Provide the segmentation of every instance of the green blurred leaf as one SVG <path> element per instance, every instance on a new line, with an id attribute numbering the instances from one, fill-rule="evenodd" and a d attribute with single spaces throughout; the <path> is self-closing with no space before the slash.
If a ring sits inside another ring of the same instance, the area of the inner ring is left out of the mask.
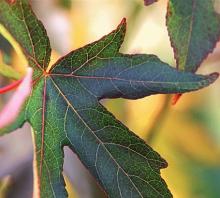
<path id="1" fill-rule="evenodd" d="M 21 75 L 15 70 L 11 67 L 1 62 L 0 63 L 0 75 L 2 75 L 8 78 L 12 79 L 17 80 L 21 78 Z"/>
<path id="2" fill-rule="evenodd" d="M 181 70 L 195 72 L 200 65 L 202 61 L 206 58 L 209 53 L 212 52 L 216 44 L 220 37 L 220 15 L 215 12 L 214 7 L 214 0 L 186 0 L 182 1 L 178 0 L 169 0 L 167 15 L 167 24 L 171 42 L 174 49 L 175 56 L 177 63 L 177 67 Z"/>
<path id="3" fill-rule="evenodd" d="M 74 0 L 58 0 L 59 5 L 64 8 L 66 9 L 70 9 L 72 4 L 72 1 Z"/>
<path id="4" fill-rule="evenodd" d="M 39 192 L 41 197 L 67 197 L 62 171 L 63 165 L 63 147 L 68 146 L 75 152 L 83 163 L 100 183 L 110 197 L 168 197 L 172 196 L 160 174 L 160 169 L 166 167 L 167 163 L 150 147 L 121 123 L 98 102 L 104 98 L 119 98 L 136 99 L 153 94 L 164 93 L 181 93 L 199 89 L 204 87 L 215 81 L 218 75 L 214 74 L 206 76 L 196 75 L 190 73 L 180 72 L 159 60 L 156 56 L 143 54 L 129 55 L 119 53 L 119 49 L 124 39 L 126 25 L 125 20 L 111 33 L 97 41 L 72 52 L 58 60 L 51 69 L 47 69 L 51 50 L 46 33 L 40 21 L 36 19 L 26 0 L 18 0 L 11 6 L 4 1 L 0 1 L 0 21 L 21 45 L 30 64 L 34 69 L 35 73 L 32 93 L 24 106 L 23 110 L 15 123 L 3 129 L 0 129 L 0 133 L 3 134 L 22 126 L 25 121 L 29 122 L 33 128 L 35 155 L 35 176 L 36 183 L 34 192 Z"/>

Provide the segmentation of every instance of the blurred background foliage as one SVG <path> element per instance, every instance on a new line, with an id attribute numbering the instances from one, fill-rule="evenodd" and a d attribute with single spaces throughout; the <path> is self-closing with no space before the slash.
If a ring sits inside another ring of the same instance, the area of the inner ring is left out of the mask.
<path id="1" fill-rule="evenodd" d="M 170 105 L 171 96 L 157 95 L 138 100 L 127 100 L 121 99 L 107 100 L 101 101 L 117 118 L 148 143 L 166 159 L 169 165 L 166 169 L 162 170 L 162 175 L 174 196 L 180 198 L 220 198 L 220 100 L 220 79 L 216 83 L 207 88 L 200 91 L 183 95 L 180 100 L 175 106 Z M 72 50 L 82 46 L 99 38 L 113 30 L 125 16 L 128 22 L 126 39 L 121 49 L 123 53 L 140 53 L 155 54 L 168 63 L 175 66 L 174 56 L 169 40 L 165 20 L 167 0 L 162 0 L 148 7 L 144 6 L 143 0 L 31 0 L 33 9 L 46 27 L 53 48 L 51 64 L 61 56 Z M 0 197 L 21 198 L 32 197 L 32 144 L 30 126 L 26 125 L 15 132 L 0 138 Z M 70 198 L 101 198 L 106 196 L 75 155 L 69 149 L 65 148 L 64 174 Z M 13 49 L 9 41 L 0 34 L 0 48 L 2 56 L 0 63 L 9 65 L 17 71 L 20 75 L 24 74 L 27 66 L 26 62 L 17 50 Z M 204 62 L 198 72 L 204 74 L 219 71 L 220 57 L 220 44 L 217 44 L 216 49 Z M 4 105 L 10 94 L 0 96 L 0 106 Z M 9 80 L 0 75 L 0 86 L 7 84 Z"/>

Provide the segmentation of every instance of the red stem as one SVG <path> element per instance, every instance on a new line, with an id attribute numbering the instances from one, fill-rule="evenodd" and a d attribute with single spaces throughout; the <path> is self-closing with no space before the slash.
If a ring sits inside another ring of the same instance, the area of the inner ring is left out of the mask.
<path id="1" fill-rule="evenodd" d="M 0 94 L 3 94 L 16 88 L 19 86 L 23 79 L 19 79 L 21 80 L 18 80 L 4 87 L 0 88 Z"/>
<path id="2" fill-rule="evenodd" d="M 176 105 L 176 104 L 179 100 L 181 98 L 182 94 L 178 93 L 180 94 L 175 94 L 172 99 L 172 105 Z"/>

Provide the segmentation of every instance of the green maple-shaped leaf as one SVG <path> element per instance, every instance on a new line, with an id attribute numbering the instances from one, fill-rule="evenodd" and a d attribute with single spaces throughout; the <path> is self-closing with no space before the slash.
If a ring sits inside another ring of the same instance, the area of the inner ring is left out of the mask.
<path id="1" fill-rule="evenodd" d="M 126 27 L 125 20 L 112 32 L 99 40 L 84 47 L 71 52 L 57 61 L 50 70 L 46 72 L 50 57 L 50 48 L 49 41 L 43 26 L 36 18 L 26 0 L 18 0 L 12 5 L 0 0 L 0 21 L 20 44 L 29 62 L 30 66 L 34 68 L 34 82 L 32 93 L 15 123 L 3 129 L 0 129 L 0 133 L 4 134 L 22 126 L 25 121 L 29 122 L 33 129 L 35 153 L 35 192 L 42 197 L 67 197 L 62 173 L 63 161 L 63 147 L 68 146 L 75 152 L 83 163 L 98 181 L 109 196 L 113 198 L 122 197 L 126 198 L 131 197 L 168 197 L 172 196 L 160 174 L 160 169 L 166 167 L 167 163 L 150 147 L 121 123 L 98 102 L 103 98 L 115 98 L 119 97 L 131 99 L 137 99 L 148 95 L 160 93 L 181 93 L 199 89 L 208 85 L 217 79 L 217 74 L 206 76 L 180 72 L 160 61 L 156 56 L 143 54 L 127 55 L 119 53 L 119 49 L 123 41 Z"/>
<path id="2" fill-rule="evenodd" d="M 174 49 L 174 52 L 177 63 L 177 67 L 181 70 L 195 72 L 201 63 L 214 48 L 216 44 L 220 37 L 220 15 L 215 12 L 214 5 L 215 1 L 211 0 L 169 0 L 167 14 L 167 24 L 171 42 Z"/>

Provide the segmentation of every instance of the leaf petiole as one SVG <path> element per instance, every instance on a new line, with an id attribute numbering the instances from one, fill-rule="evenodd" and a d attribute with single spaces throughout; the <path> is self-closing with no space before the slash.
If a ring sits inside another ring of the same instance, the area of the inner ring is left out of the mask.
<path id="1" fill-rule="evenodd" d="M 3 94 L 8 92 L 18 87 L 22 81 L 24 79 L 19 79 L 21 80 L 18 80 L 4 87 L 0 88 L 0 94 Z"/>
<path id="2" fill-rule="evenodd" d="M 176 104 L 179 100 L 181 98 L 182 94 L 175 94 L 172 99 L 172 105 L 176 105 Z"/>

